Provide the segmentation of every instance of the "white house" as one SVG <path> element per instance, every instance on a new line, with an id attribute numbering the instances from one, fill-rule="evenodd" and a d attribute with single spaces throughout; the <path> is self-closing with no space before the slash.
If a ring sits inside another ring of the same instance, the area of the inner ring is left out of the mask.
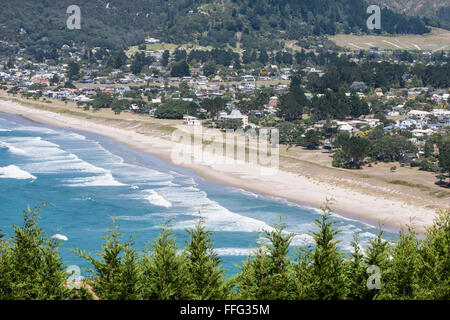
<path id="1" fill-rule="evenodd" d="M 219 118 L 220 121 L 223 121 L 233 119 L 238 119 L 242 120 L 243 125 L 244 129 L 247 125 L 248 127 L 248 116 L 244 115 L 243 116 L 239 110 L 233 110 L 229 115 L 225 112 L 220 113 Z"/>
<path id="2" fill-rule="evenodd" d="M 244 75 L 246 76 L 242 76 L 241 79 L 243 81 L 250 81 L 254 82 L 255 80 L 254 76 L 250 75 Z"/>
<path id="3" fill-rule="evenodd" d="M 192 125 L 196 126 L 201 125 L 201 121 L 199 120 L 195 117 L 187 115 L 186 114 L 183 118 L 183 121 L 185 125 Z"/>
<path id="4" fill-rule="evenodd" d="M 450 116 L 450 110 L 440 109 L 435 109 L 431 112 L 435 117 L 440 118 L 446 117 Z"/>
<path id="5" fill-rule="evenodd" d="M 355 128 L 349 124 L 345 122 L 339 121 L 337 121 L 338 129 L 341 131 L 346 131 L 350 133 L 351 133 L 356 130 L 355 129 Z"/>
<path id="6" fill-rule="evenodd" d="M 420 119 L 423 119 L 427 118 L 430 114 L 430 112 L 419 110 L 410 110 L 407 115 L 410 117 L 414 116 Z"/>
<path id="7" fill-rule="evenodd" d="M 418 136 L 418 137 L 426 135 L 429 135 L 433 133 L 434 132 L 430 129 L 415 129 L 411 131 L 414 136 Z"/>
<path id="8" fill-rule="evenodd" d="M 153 38 L 150 37 L 150 38 L 145 39 L 145 43 L 149 44 L 153 44 L 161 42 L 160 41 L 159 39 Z"/>

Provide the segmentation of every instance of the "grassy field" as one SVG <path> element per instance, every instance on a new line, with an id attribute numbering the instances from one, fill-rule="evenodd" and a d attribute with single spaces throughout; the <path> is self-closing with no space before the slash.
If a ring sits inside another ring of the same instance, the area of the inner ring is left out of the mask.
<path id="1" fill-rule="evenodd" d="M 210 50 L 213 48 L 210 46 L 207 47 L 189 43 L 180 45 L 168 43 L 158 43 L 154 44 L 146 44 L 146 50 L 169 50 L 172 54 L 177 48 L 184 49 L 188 52 L 195 49 L 200 50 Z M 138 46 L 133 46 L 129 48 L 129 50 L 125 53 L 129 56 L 131 56 L 135 53 L 140 51 Z"/>
<path id="2" fill-rule="evenodd" d="M 367 50 L 371 47 L 376 46 L 381 49 L 404 50 L 427 50 L 431 51 L 446 50 L 450 50 L 450 31 L 434 28 L 430 34 L 422 35 L 402 35 L 394 36 L 358 35 L 346 35 L 342 34 L 328 37 L 339 46 L 353 50 Z"/>

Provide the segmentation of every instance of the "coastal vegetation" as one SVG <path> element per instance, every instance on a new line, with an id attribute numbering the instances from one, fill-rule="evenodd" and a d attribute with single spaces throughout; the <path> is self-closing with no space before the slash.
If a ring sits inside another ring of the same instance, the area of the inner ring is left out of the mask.
<path id="1" fill-rule="evenodd" d="M 132 240 L 124 241 L 115 223 L 104 239 L 103 251 L 96 257 L 77 248 L 76 254 L 91 263 L 90 276 L 79 282 L 72 282 L 74 275 L 66 272 L 64 264 L 58 252 L 59 241 L 46 236 L 38 224 L 40 207 L 25 210 L 23 226 L 14 226 L 14 234 L 9 238 L 0 238 L 0 299 L 99 299 L 103 300 L 142 299 L 169 300 L 192 299 L 247 299 L 290 300 L 343 299 L 360 300 L 383 299 L 450 299 L 450 211 L 444 211 L 438 215 L 433 226 L 429 227 L 424 236 L 419 236 L 412 227 L 402 231 L 396 241 L 388 242 L 384 240 L 382 231 L 364 248 L 360 245 L 358 234 L 354 235 L 351 253 L 339 252 L 336 236 L 339 232 L 330 218 L 330 208 L 325 206 L 321 218 L 316 220 L 317 231 L 312 233 L 315 242 L 313 246 L 298 249 L 293 255 L 289 254 L 293 235 L 286 231 L 282 221 L 271 231 L 264 232 L 262 242 L 241 266 L 237 274 L 228 279 L 213 245 L 213 234 L 205 229 L 203 220 L 199 220 L 195 227 L 187 231 L 189 235 L 185 249 L 178 248 L 169 223 L 164 226 L 159 237 L 153 241 L 142 254 L 134 250 Z"/>

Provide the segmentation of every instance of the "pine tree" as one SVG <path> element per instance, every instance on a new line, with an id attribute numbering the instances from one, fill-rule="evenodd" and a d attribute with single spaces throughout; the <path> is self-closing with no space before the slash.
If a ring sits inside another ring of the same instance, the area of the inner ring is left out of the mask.
<path id="1" fill-rule="evenodd" d="M 360 239 L 359 234 L 355 234 L 354 239 L 352 243 L 352 249 L 351 258 L 348 262 L 348 269 L 347 276 L 349 280 L 349 290 L 347 298 L 357 300 L 363 299 L 366 297 L 368 289 L 367 288 L 367 280 L 366 265 L 364 262 L 364 257 L 363 250 L 360 245 Z"/>
<path id="2" fill-rule="evenodd" d="M 417 235 L 410 227 L 407 231 L 401 231 L 399 238 L 392 251 L 392 258 L 387 269 L 383 274 L 385 281 L 385 285 L 383 289 L 380 293 L 379 298 L 384 299 L 414 299 L 415 291 L 417 288 L 419 273 L 419 253 Z"/>
<path id="3" fill-rule="evenodd" d="M 13 270 L 10 251 L 9 248 L 9 244 L 6 242 L 0 241 L 0 271 L 1 269 L 0 276 L 0 300 L 13 299 L 12 285 L 13 273 L 12 275 Z"/>
<path id="4" fill-rule="evenodd" d="M 268 245 L 264 247 L 260 246 L 253 258 L 249 257 L 241 269 L 241 274 L 236 279 L 237 286 L 240 288 L 240 298 L 245 299 L 271 300 L 280 299 L 289 299 L 295 289 L 291 273 L 291 264 L 288 255 L 290 243 L 294 235 L 292 234 L 285 234 L 285 224 L 280 223 L 276 225 L 274 231 L 265 231 L 264 240 L 268 242 Z"/>
<path id="5" fill-rule="evenodd" d="M 308 287 L 308 291 L 305 295 L 305 298 L 312 299 L 345 299 L 347 290 L 347 280 L 345 276 L 345 267 L 342 253 L 338 252 L 337 244 L 338 242 L 334 237 L 340 232 L 333 226 L 333 222 L 329 221 L 330 208 L 327 206 L 321 210 L 323 211 L 322 219 L 316 219 L 315 223 L 320 230 L 312 233 L 316 246 L 313 251 L 305 253 L 309 256 L 310 264 L 305 271 L 309 273 L 308 279 L 311 283 Z"/>
<path id="6" fill-rule="evenodd" d="M 75 254 L 91 263 L 94 269 L 89 269 L 91 276 L 86 282 L 100 299 L 111 300 L 133 300 L 139 298 L 140 288 L 140 271 L 138 267 L 136 252 L 131 248 L 132 242 L 121 243 L 121 234 L 113 221 L 113 228 L 107 232 L 109 235 L 104 237 L 105 243 L 103 246 L 103 252 L 99 254 L 101 258 L 97 261 L 91 254 L 87 254 L 83 251 L 77 249 Z"/>
<path id="7" fill-rule="evenodd" d="M 238 289 L 238 293 L 237 295 L 238 299 L 251 300 L 267 300 L 271 295 L 271 291 L 269 277 L 269 258 L 265 249 L 261 246 L 260 246 L 253 257 L 248 257 L 247 259 L 240 268 L 240 273 L 233 278 L 234 282 Z"/>
<path id="8" fill-rule="evenodd" d="M 186 267 L 187 263 L 185 254 L 179 255 L 177 252 L 177 246 L 172 231 L 167 223 L 158 238 L 153 242 L 153 253 L 147 250 L 142 260 L 143 278 L 143 299 L 158 300 L 177 300 L 189 298 L 189 285 L 188 276 L 186 272 Z"/>
<path id="9" fill-rule="evenodd" d="M 299 300 L 312 299 L 312 288 L 314 284 L 312 281 L 312 277 L 310 271 L 312 264 L 312 253 L 311 248 L 300 248 L 296 258 L 296 263 L 293 265 L 292 270 L 294 280 L 295 290 L 295 294 L 292 298 Z"/>
<path id="10" fill-rule="evenodd" d="M 383 239 L 384 232 L 379 227 L 379 231 L 377 237 L 369 240 L 369 245 L 367 249 L 367 253 L 364 260 L 367 266 L 376 266 L 380 268 L 381 273 L 380 286 L 381 286 L 380 290 L 376 289 L 367 290 L 364 299 L 374 299 L 378 297 L 380 292 L 383 288 L 385 284 L 385 275 L 389 267 L 389 253 L 390 247 L 388 242 Z"/>
<path id="11" fill-rule="evenodd" d="M 224 299 L 229 294 L 229 290 L 225 287 L 224 278 L 224 271 L 220 265 L 220 259 L 213 249 L 212 238 L 212 233 L 205 230 L 203 221 L 201 218 L 193 230 L 187 230 L 190 239 L 185 250 L 188 262 L 186 267 L 189 277 L 189 283 L 192 287 L 192 297 L 199 300 L 218 299 Z"/>
<path id="12" fill-rule="evenodd" d="M 59 255 L 58 250 L 59 245 L 56 241 L 44 236 L 42 229 L 38 227 L 38 219 L 39 211 L 46 203 L 36 207 L 32 211 L 29 207 L 23 211 L 24 218 L 24 222 L 21 227 L 13 226 L 14 234 L 10 241 L 0 244 L 0 262 L 2 275 L 0 277 L 0 299 L 5 299 L 28 300 L 33 299 L 42 300 L 46 299 L 55 300 L 68 299 L 70 292 L 66 287 L 67 275 L 64 271 L 62 262 Z"/>
<path id="13" fill-rule="evenodd" d="M 292 280 L 289 272 L 291 267 L 289 257 L 288 259 L 289 246 L 295 234 L 291 234 L 283 235 L 286 225 L 281 223 L 275 226 L 275 230 L 270 232 L 266 232 L 266 236 L 270 243 L 268 248 L 269 260 L 269 273 L 271 276 L 271 280 L 272 294 L 271 299 L 288 299 L 293 288 Z"/>
<path id="14" fill-rule="evenodd" d="M 421 299 L 439 299 L 450 300 L 450 214 L 450 210 L 440 212 L 433 225 L 427 229 L 426 238 L 420 242 L 420 257 L 419 284 L 417 290 L 416 298 Z"/>

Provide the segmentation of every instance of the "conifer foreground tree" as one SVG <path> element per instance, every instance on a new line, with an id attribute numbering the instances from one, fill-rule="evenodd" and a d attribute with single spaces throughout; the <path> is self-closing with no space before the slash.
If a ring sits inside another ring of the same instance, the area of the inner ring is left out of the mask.
<path id="1" fill-rule="evenodd" d="M 212 233 L 205 230 L 204 222 L 201 218 L 194 228 L 187 231 L 190 237 L 184 250 L 178 250 L 174 236 L 168 223 L 163 229 L 160 235 L 142 255 L 134 250 L 131 241 L 123 243 L 116 224 L 107 234 L 99 260 L 77 249 L 77 254 L 92 264 L 91 277 L 81 283 L 81 289 L 72 289 L 67 284 L 68 277 L 58 252 L 58 242 L 43 235 L 43 231 L 38 226 L 38 212 L 40 207 L 24 210 L 24 224 L 20 227 L 14 226 L 14 235 L 9 239 L 0 239 L 0 299 L 90 299 L 94 297 L 105 300 L 140 299 L 163 299 L 167 300 L 188 299 L 283 299 L 450 299 L 450 210 L 440 213 L 433 224 L 421 238 L 411 228 L 401 232 L 397 241 L 384 241 L 382 231 L 370 240 L 365 250 L 360 245 L 359 236 L 355 235 L 350 256 L 338 251 L 336 236 L 338 232 L 330 218 L 330 209 L 326 205 L 322 217 L 316 220 L 317 231 L 312 233 L 314 245 L 300 249 L 293 262 L 289 257 L 289 248 L 294 235 L 286 232 L 284 224 L 275 225 L 274 229 L 264 232 L 264 245 L 260 245 L 254 255 L 247 258 L 236 275 L 227 281 L 218 256 L 213 249 Z M 375 266 L 379 286 L 369 286 L 370 273 Z"/>
<path id="2" fill-rule="evenodd" d="M 187 264 L 187 259 L 185 254 L 178 254 L 177 247 L 173 234 L 168 223 L 166 224 L 158 238 L 154 242 L 152 246 L 153 251 L 147 250 L 142 258 L 141 264 L 143 271 L 143 299 L 164 300 L 181 300 L 190 298 L 190 288 L 188 285 L 188 278 L 186 270 Z"/>
<path id="3" fill-rule="evenodd" d="M 63 263 L 59 256 L 58 249 L 58 242 L 43 235 L 43 230 L 38 227 L 38 212 L 45 203 L 33 209 L 27 208 L 23 213 L 24 221 L 22 226 L 13 226 L 14 234 L 11 239 L 0 243 L 0 299 L 28 300 L 33 299 L 41 300 L 68 299 L 70 296 L 70 292 L 66 287 L 67 275 L 63 268 Z"/>
<path id="4" fill-rule="evenodd" d="M 369 245 L 367 249 L 364 257 L 364 261 L 366 266 L 375 266 L 379 267 L 381 272 L 380 282 L 381 290 L 367 290 L 363 291 L 362 299 L 374 299 L 378 297 L 380 292 L 383 288 L 385 281 L 384 273 L 385 275 L 388 269 L 390 244 L 387 241 L 383 240 L 383 231 L 379 227 L 379 234 L 374 238 L 369 240 Z"/>
<path id="5" fill-rule="evenodd" d="M 331 211 L 327 203 L 327 207 L 322 208 L 323 214 L 321 219 L 316 219 L 315 224 L 320 230 L 312 233 L 316 245 L 314 249 L 309 251 L 304 250 L 303 255 L 299 257 L 299 260 L 306 258 L 308 264 L 301 264 L 301 268 L 296 270 L 305 274 L 297 274 L 303 281 L 299 283 L 304 289 L 305 294 L 303 299 L 345 299 L 347 291 L 347 279 L 345 275 L 345 266 L 343 254 L 338 252 L 336 236 L 339 232 L 338 228 L 333 227 L 333 222 L 329 220 L 329 215 Z"/>
<path id="6" fill-rule="evenodd" d="M 121 233 L 119 233 L 118 228 L 113 221 L 113 228 L 108 231 L 108 235 L 104 237 L 105 243 L 103 246 L 103 252 L 99 254 L 101 258 L 97 260 L 90 254 L 86 254 L 84 251 L 76 250 L 76 254 L 80 257 L 86 259 L 95 268 L 88 270 L 91 275 L 86 283 L 91 286 L 96 295 L 101 299 L 110 300 L 128 300 L 139 299 L 140 288 L 141 282 L 139 281 L 140 271 L 137 265 L 137 253 L 131 248 L 133 243 L 121 243 Z"/>
<path id="7" fill-rule="evenodd" d="M 352 247 L 352 251 L 350 260 L 348 261 L 347 276 L 349 280 L 348 285 L 350 289 L 347 296 L 350 299 L 365 299 L 366 294 L 367 290 L 367 281 L 366 264 L 364 261 L 364 252 L 360 245 L 360 239 L 359 234 L 355 234 L 353 242 L 351 243 Z"/>
<path id="8" fill-rule="evenodd" d="M 229 288 L 225 286 L 224 279 L 225 271 L 221 268 L 219 255 L 213 251 L 212 234 L 210 231 L 206 231 L 204 227 L 204 220 L 200 219 L 193 230 L 186 230 L 190 237 L 190 239 L 185 250 L 187 257 L 187 265 L 186 269 L 189 276 L 189 285 L 191 289 L 192 298 L 201 300 L 210 299 L 214 300 L 227 298 Z"/>
<path id="9" fill-rule="evenodd" d="M 420 241 L 419 269 L 420 281 L 417 287 L 417 298 L 422 299 L 441 299 L 450 300 L 450 211 L 446 212 L 440 212 L 433 225 L 427 229 L 426 237 Z"/>
<path id="10" fill-rule="evenodd" d="M 389 266 L 383 274 L 383 281 L 385 284 L 380 292 L 379 299 L 414 299 L 416 290 L 418 289 L 419 265 L 419 249 L 417 237 L 415 232 L 409 228 L 407 230 L 400 233 L 399 239 L 391 250 L 391 258 L 389 262 Z"/>
<path id="11" fill-rule="evenodd" d="M 291 264 L 288 257 L 289 247 L 294 234 L 284 232 L 286 225 L 281 223 L 276 225 L 274 231 L 264 231 L 265 236 L 264 240 L 268 241 L 268 245 L 264 247 L 260 246 L 257 251 L 254 257 L 248 257 L 241 268 L 241 272 L 234 280 L 239 290 L 239 298 L 244 299 L 274 300 L 279 299 L 283 300 L 290 299 L 294 288 L 294 284 L 290 270 Z"/>

